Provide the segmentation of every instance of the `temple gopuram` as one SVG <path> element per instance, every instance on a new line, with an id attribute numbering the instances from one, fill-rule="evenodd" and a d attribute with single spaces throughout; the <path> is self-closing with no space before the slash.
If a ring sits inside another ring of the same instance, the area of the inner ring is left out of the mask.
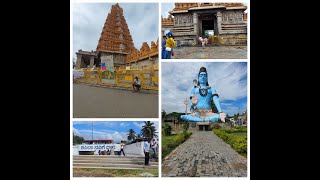
<path id="1" fill-rule="evenodd" d="M 117 69 L 122 66 L 127 66 L 134 65 L 140 68 L 147 66 L 153 67 L 152 65 L 158 64 L 158 39 L 155 44 L 153 40 L 150 47 L 147 42 L 143 43 L 139 51 L 134 46 L 131 34 L 123 14 L 123 10 L 118 3 L 114 5 L 113 4 L 111 10 L 108 14 L 99 39 L 98 44 L 95 51 L 85 51 L 79 50 L 76 54 L 77 56 L 76 69 L 86 68 L 90 68 L 94 66 L 99 67 L 103 70 L 109 71 L 113 73 Z"/>
<path id="2" fill-rule="evenodd" d="M 177 44 L 184 45 L 191 45 L 196 42 L 198 37 L 206 35 L 211 36 L 219 37 L 221 39 L 229 39 L 231 38 L 236 39 L 240 37 L 245 37 L 245 43 L 246 45 L 247 25 L 247 14 L 243 12 L 248 8 L 242 4 L 244 3 L 175 3 L 175 6 L 173 10 L 168 12 L 169 16 L 166 18 L 162 17 L 162 34 L 169 31 L 173 32 Z"/>

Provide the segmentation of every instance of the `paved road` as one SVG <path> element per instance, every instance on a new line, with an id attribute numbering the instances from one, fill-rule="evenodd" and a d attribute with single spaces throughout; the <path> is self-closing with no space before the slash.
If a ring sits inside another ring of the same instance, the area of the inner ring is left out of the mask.
<path id="1" fill-rule="evenodd" d="M 174 53 L 175 55 L 171 58 L 174 59 L 246 59 L 247 57 L 247 47 L 245 46 L 241 46 L 240 48 L 236 46 L 211 46 L 209 47 L 184 47 L 176 48 L 174 49 Z"/>
<path id="2" fill-rule="evenodd" d="M 134 93 L 130 91 L 99 87 L 95 87 L 87 85 L 79 84 L 73 84 L 73 117 L 76 118 L 158 118 L 158 95 L 154 94 Z"/>
<path id="3" fill-rule="evenodd" d="M 247 159 L 240 155 L 235 151 L 227 144 L 210 131 L 195 131 L 188 140 L 179 146 L 166 157 L 162 164 L 162 177 L 176 177 L 180 176 L 193 177 L 247 177 Z"/>

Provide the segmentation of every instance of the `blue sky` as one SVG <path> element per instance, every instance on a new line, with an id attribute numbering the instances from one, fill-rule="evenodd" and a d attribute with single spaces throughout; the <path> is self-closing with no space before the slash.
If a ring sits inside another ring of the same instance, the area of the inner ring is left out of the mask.
<path id="1" fill-rule="evenodd" d="M 207 68 L 209 85 L 215 89 L 219 95 L 222 110 L 227 114 L 232 115 L 240 111 L 245 111 L 247 104 L 247 62 L 236 62 L 232 63 L 226 62 L 186 62 L 182 63 L 176 62 L 162 63 L 162 107 L 167 113 L 174 112 L 185 112 L 185 106 L 183 102 L 188 96 L 189 98 L 193 85 L 193 79 L 197 79 L 197 77 L 199 70 L 202 66 Z"/>
<path id="2" fill-rule="evenodd" d="M 145 124 L 144 121 L 92 121 L 80 121 L 74 121 L 73 124 L 73 132 L 77 135 L 84 137 L 87 141 L 92 139 L 92 132 L 93 132 L 93 139 L 111 139 L 115 141 L 115 143 L 119 143 L 122 140 L 127 140 L 127 134 L 128 130 L 132 128 L 136 133 L 140 133 L 141 131 L 142 126 Z M 158 121 L 152 121 L 158 132 L 159 126 L 159 125 Z M 93 127 L 93 131 L 92 131 L 92 127 Z"/>
<path id="3" fill-rule="evenodd" d="M 161 6 L 161 15 L 162 17 L 166 17 L 167 18 L 169 14 L 168 13 L 168 12 L 173 10 L 174 8 L 174 3 L 162 3 Z"/>
<path id="4" fill-rule="evenodd" d="M 89 51 L 94 50 L 95 52 L 101 33 L 102 29 L 108 14 L 111 10 L 111 6 L 116 3 L 74 3 L 73 6 L 73 57 L 77 57 L 75 53 L 80 49 L 84 51 Z M 143 42 L 147 42 L 151 48 L 151 41 L 156 42 L 158 37 L 158 31 L 159 13 L 158 3 L 119 3 L 120 7 L 122 7 L 124 12 L 124 16 L 128 25 L 130 33 L 133 39 L 134 45 L 137 49 L 141 48 Z"/>

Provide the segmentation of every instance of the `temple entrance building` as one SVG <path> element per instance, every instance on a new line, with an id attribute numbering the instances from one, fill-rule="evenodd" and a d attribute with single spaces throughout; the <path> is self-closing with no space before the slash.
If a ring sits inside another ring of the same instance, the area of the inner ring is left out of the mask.
<path id="1" fill-rule="evenodd" d="M 231 44 L 246 44 L 247 26 L 247 22 L 246 20 L 247 14 L 243 12 L 248 8 L 241 3 L 175 3 L 175 8 L 167 13 L 171 14 L 166 18 L 162 18 L 162 35 L 169 31 L 173 32 L 175 40 L 177 41 L 177 45 L 192 45 L 193 43 L 197 43 L 197 38 L 200 36 L 205 36 L 209 37 L 209 43 L 215 43 L 228 45 Z M 226 42 L 222 39 L 228 39 L 228 42 Z"/>

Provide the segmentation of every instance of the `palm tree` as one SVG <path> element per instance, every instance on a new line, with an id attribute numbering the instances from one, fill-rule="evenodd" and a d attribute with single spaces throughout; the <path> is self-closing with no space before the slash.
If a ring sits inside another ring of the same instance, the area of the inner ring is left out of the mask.
<path id="1" fill-rule="evenodd" d="M 157 137 L 157 135 L 155 133 L 156 129 L 153 122 L 147 121 L 145 121 L 145 125 L 143 127 L 142 125 L 141 134 L 144 136 L 142 137 L 147 137 L 152 139 L 153 137 Z"/>
<path id="2" fill-rule="evenodd" d="M 138 133 L 136 137 L 137 141 L 140 141 L 141 139 L 141 135 L 139 134 Z"/>
<path id="3" fill-rule="evenodd" d="M 163 108 L 162 113 L 162 118 L 165 118 L 167 114 L 165 110 Z"/>
<path id="4" fill-rule="evenodd" d="M 128 134 L 128 140 L 130 141 L 135 139 L 136 135 L 136 133 L 133 129 L 129 129 Z"/>

